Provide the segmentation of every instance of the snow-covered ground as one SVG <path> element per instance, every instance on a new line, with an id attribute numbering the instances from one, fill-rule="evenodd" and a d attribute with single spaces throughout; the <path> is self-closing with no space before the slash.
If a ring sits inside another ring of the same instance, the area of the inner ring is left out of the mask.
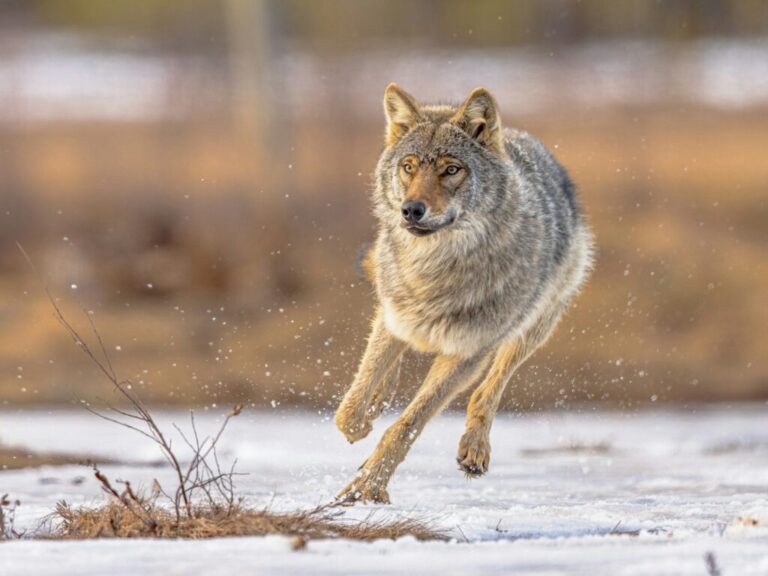
<path id="1" fill-rule="evenodd" d="M 705 553 L 711 552 L 724 575 L 767 575 L 768 567 L 768 408 L 764 405 L 629 413 L 565 412 L 500 416 L 494 425 L 491 470 L 485 478 L 469 481 L 457 470 L 453 456 L 464 424 L 460 415 L 445 415 L 431 423 L 390 485 L 393 506 L 357 506 L 350 514 L 406 515 L 429 519 L 457 535 L 454 543 L 420 543 L 410 539 L 369 544 L 344 541 L 311 542 L 305 551 L 293 552 L 287 538 L 238 538 L 203 541 L 125 541 L 53 542 L 26 540 L 0 544 L 0 575 L 79 575 L 308 574 L 473 574 L 706 575 Z M 276 508 L 310 507 L 328 501 L 354 472 L 383 430 L 381 423 L 361 445 L 348 446 L 326 415 L 276 411 L 267 413 L 244 413 L 234 421 L 222 446 L 239 461 L 241 491 L 253 505 L 271 503 Z M 0 412 L 0 440 L 37 449 L 97 453 L 150 464 L 159 457 L 153 446 L 132 433 L 82 412 L 25 410 Z M 99 489 L 86 468 L 68 467 L 0 472 L 0 492 L 22 500 L 17 527 L 30 529 L 62 499 L 78 505 L 99 500 Z M 145 480 L 168 477 L 168 469 L 140 465 L 103 467 L 109 477 Z M 211 411 L 197 415 L 200 429 L 213 431 L 218 417 Z M 163 413 L 162 421 L 184 423 L 187 417 L 184 413 Z M 738 520 L 741 516 L 758 520 L 757 527 Z"/>

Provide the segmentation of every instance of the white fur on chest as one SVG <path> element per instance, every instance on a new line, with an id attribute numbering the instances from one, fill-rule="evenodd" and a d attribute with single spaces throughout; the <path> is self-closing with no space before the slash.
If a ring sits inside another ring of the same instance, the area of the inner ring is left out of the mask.
<path id="1" fill-rule="evenodd" d="M 417 351 L 424 353 L 432 353 L 470 357 L 474 355 L 482 346 L 482 339 L 475 329 L 453 325 L 438 325 L 431 328 L 425 328 L 425 323 L 397 309 L 393 303 L 386 297 L 381 301 L 385 326 L 395 337 L 405 342 Z"/>

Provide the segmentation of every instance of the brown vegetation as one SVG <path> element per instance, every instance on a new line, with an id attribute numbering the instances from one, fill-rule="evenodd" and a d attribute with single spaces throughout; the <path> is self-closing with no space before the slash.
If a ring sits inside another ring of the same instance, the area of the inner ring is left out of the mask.
<path id="1" fill-rule="evenodd" d="M 294 546 L 299 547 L 308 540 L 335 538 L 345 538 L 367 541 L 379 539 L 394 539 L 406 536 L 412 536 L 420 540 L 448 539 L 446 534 L 429 527 L 426 523 L 408 518 L 389 520 L 382 520 L 371 517 L 358 521 L 344 519 L 342 510 L 331 507 L 320 507 L 312 510 L 295 512 L 279 512 L 266 509 L 254 510 L 238 506 L 232 512 L 213 507 L 196 507 L 192 515 L 178 520 L 172 511 L 154 506 L 149 511 L 153 523 L 146 522 L 119 503 L 113 501 L 96 508 L 72 508 L 62 502 L 50 518 L 55 527 L 50 537 L 60 539 L 82 539 L 120 537 L 188 538 L 193 539 L 232 536 L 262 536 L 278 534 L 296 538 Z"/>

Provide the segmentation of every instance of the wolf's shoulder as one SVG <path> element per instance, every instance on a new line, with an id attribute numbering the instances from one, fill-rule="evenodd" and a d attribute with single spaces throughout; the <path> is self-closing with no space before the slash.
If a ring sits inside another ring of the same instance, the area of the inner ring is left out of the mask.
<path id="1" fill-rule="evenodd" d="M 537 188 L 543 193 L 551 197 L 562 198 L 570 209 L 572 217 L 576 217 L 580 211 L 578 205 L 575 188 L 566 170 L 542 142 L 527 132 L 520 130 L 507 128 L 504 132 L 504 145 L 509 158 L 516 167 L 526 178 L 530 182 L 538 184 Z"/>
<path id="2" fill-rule="evenodd" d="M 553 163 L 558 164 L 556 160 L 542 142 L 526 131 L 510 128 L 506 128 L 503 133 L 505 149 L 511 160 L 519 164 L 532 167 L 542 163 Z"/>

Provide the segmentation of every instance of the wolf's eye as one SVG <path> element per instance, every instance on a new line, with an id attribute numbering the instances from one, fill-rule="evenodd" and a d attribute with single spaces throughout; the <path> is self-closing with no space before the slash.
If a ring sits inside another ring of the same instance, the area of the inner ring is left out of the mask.
<path id="1" fill-rule="evenodd" d="M 414 169 L 412 164 L 407 162 L 402 165 L 402 167 L 405 172 L 405 173 L 410 174 L 412 173 Z"/>
<path id="2" fill-rule="evenodd" d="M 456 175 L 461 169 L 459 166 L 455 165 L 450 165 L 445 169 L 444 174 L 451 176 Z"/>

